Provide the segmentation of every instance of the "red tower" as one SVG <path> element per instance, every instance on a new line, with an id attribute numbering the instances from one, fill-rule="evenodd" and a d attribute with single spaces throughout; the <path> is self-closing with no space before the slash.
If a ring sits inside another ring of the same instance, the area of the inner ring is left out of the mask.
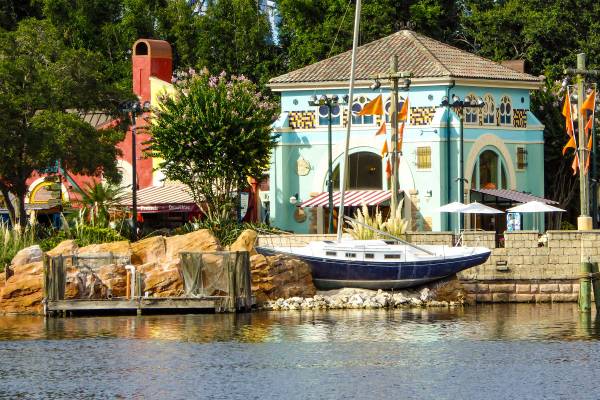
<path id="1" fill-rule="evenodd" d="M 171 82 L 172 72 L 172 50 L 169 43 L 161 40 L 144 39 L 140 39 L 134 43 L 133 48 L 132 64 L 133 70 L 133 92 L 139 97 L 141 102 L 150 101 L 150 82 L 149 78 L 153 76 L 167 82 Z"/>

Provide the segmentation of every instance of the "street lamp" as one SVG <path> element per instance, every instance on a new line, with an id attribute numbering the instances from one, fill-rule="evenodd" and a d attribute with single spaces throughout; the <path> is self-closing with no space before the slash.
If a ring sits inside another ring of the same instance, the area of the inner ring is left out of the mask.
<path id="1" fill-rule="evenodd" d="M 447 95 L 442 98 L 441 106 L 446 107 L 451 107 L 458 116 L 459 118 L 459 133 L 460 137 L 459 158 L 459 178 L 457 178 L 459 191 L 459 202 L 464 203 L 464 185 L 465 181 L 464 174 L 464 145 L 464 108 L 481 108 L 485 106 L 485 103 L 481 97 L 477 98 L 472 98 L 468 95 L 462 101 L 455 93 L 450 100 Z M 463 224 L 462 218 L 459 218 L 459 231 L 463 229 L 462 222 Z"/>
<path id="2" fill-rule="evenodd" d="M 339 95 L 332 95 L 328 96 L 324 94 L 317 98 L 317 96 L 313 94 L 308 102 L 310 106 L 321 107 L 327 107 L 328 123 L 328 174 L 327 178 L 328 198 L 329 213 L 328 224 L 328 232 L 332 234 L 334 230 L 333 221 L 333 181 L 332 177 L 333 173 L 332 168 L 332 109 L 348 103 L 348 97 L 346 94 L 340 102 Z"/>
<path id="3" fill-rule="evenodd" d="M 129 101 L 121 104 L 120 111 L 131 117 L 131 133 L 132 141 L 131 143 L 132 153 L 132 226 L 133 233 L 132 234 L 132 240 L 137 241 L 137 177 L 136 173 L 137 161 L 136 138 L 136 115 L 140 115 L 150 110 L 150 102 L 146 101 L 142 103 L 138 101 Z"/>

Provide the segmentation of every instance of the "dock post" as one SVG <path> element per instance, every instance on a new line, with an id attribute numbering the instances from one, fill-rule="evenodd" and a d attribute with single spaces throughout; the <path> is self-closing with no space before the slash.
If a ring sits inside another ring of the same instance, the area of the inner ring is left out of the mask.
<path id="1" fill-rule="evenodd" d="M 580 312 L 591 312 L 591 276 L 592 264 L 589 262 L 584 262 L 582 261 L 580 265 L 580 273 L 579 280 L 580 278 L 579 304 L 579 308 Z"/>
<path id="2" fill-rule="evenodd" d="M 593 287 L 594 300 L 596 308 L 596 313 L 600 312 L 600 272 L 598 262 L 593 262 L 595 263 L 591 263 L 592 289 Z"/>

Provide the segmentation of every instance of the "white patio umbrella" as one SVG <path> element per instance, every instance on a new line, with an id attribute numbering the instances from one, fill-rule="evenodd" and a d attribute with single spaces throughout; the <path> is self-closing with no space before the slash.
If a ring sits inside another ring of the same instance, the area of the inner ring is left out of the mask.
<path id="1" fill-rule="evenodd" d="M 501 214 L 504 212 L 482 204 L 475 201 L 475 202 L 468 204 L 459 212 L 465 214 Z M 475 225 L 475 230 L 477 227 Z"/>
<path id="2" fill-rule="evenodd" d="M 437 209 L 438 212 L 451 212 L 449 213 L 455 212 L 459 212 L 466 207 L 468 206 L 460 202 L 453 202 L 442 206 Z"/>
<path id="3" fill-rule="evenodd" d="M 457 218 L 457 219 L 461 217 L 458 214 L 459 214 L 461 210 L 468 206 L 460 202 L 453 202 L 442 206 L 437 209 L 438 212 L 457 213 Z"/>
<path id="4" fill-rule="evenodd" d="M 554 212 L 565 212 L 565 210 L 557 207 L 555 207 L 539 201 L 531 201 L 508 209 L 507 208 L 507 212 L 530 213 L 534 213 L 534 224 L 537 230 L 538 228 L 539 230 L 537 218 L 537 213 Z"/>

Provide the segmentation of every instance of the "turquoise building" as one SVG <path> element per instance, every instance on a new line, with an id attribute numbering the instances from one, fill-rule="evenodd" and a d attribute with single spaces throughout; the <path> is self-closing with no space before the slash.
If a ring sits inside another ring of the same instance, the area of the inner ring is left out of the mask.
<path id="1" fill-rule="evenodd" d="M 462 114 L 465 203 L 476 200 L 501 209 L 544 195 L 543 126 L 530 110 L 530 92 L 541 87 L 540 78 L 524 73 L 522 62 L 499 64 L 434 40 L 409 30 L 402 30 L 385 38 L 360 46 L 357 54 L 355 95 L 350 104 L 332 108 L 332 130 L 333 176 L 337 191 L 348 116 L 352 114 L 349 169 L 349 191 L 389 191 L 385 159 L 380 155 L 385 140 L 391 141 L 388 111 L 390 92 L 389 82 L 382 81 L 379 89 L 371 90 L 374 75 L 388 72 L 392 55 L 398 56 L 398 70 L 412 73 L 410 87 L 400 92 L 399 107 L 408 99 L 410 112 L 404 132 L 399 174 L 400 189 L 404 200 L 404 214 L 413 230 L 454 230 L 458 223 L 457 216 L 435 211 L 442 205 L 459 200 L 460 120 Z M 340 99 L 347 95 L 351 55 L 350 51 L 271 79 L 269 87 L 281 95 L 281 115 L 274 128 L 280 136 L 272 157 L 270 170 L 269 209 L 271 223 L 280 228 L 300 233 L 326 233 L 328 209 L 326 201 L 309 208 L 299 206 L 327 191 L 328 151 L 328 119 L 326 106 L 314 107 L 309 105 L 311 96 L 338 95 Z M 466 219 L 466 227 L 480 227 L 501 231 L 506 227 L 505 215 L 501 215 Z M 484 99 L 484 107 L 460 109 L 442 105 L 445 96 L 451 99 L 455 96 Z M 381 93 L 386 113 L 384 117 L 356 115 L 363 106 Z M 523 229 L 532 228 L 532 222 L 527 215 L 522 222 Z M 382 124 L 387 124 L 387 135 L 375 135 Z M 381 199 L 370 192 L 365 197 Z"/>

